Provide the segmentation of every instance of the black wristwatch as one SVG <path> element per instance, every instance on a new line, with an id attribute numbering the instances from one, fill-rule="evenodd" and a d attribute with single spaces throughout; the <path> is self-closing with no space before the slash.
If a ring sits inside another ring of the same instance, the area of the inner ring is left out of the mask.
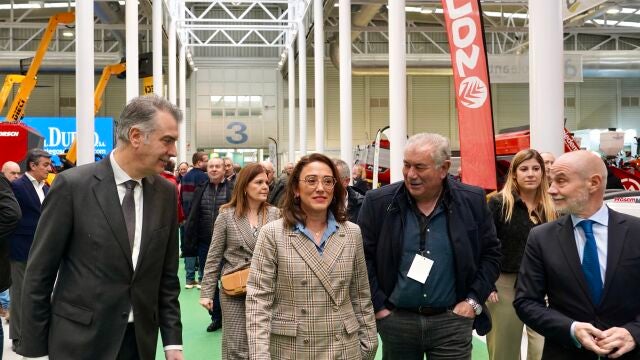
<path id="1" fill-rule="evenodd" d="M 465 300 L 473 309 L 476 316 L 478 316 L 482 313 L 483 309 L 482 307 L 478 302 L 471 298 L 466 298 Z"/>

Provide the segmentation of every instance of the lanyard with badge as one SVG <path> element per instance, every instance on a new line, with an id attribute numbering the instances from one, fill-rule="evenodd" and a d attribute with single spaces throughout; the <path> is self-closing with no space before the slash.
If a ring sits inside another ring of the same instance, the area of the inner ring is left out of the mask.
<path id="1" fill-rule="evenodd" d="M 434 263 L 434 261 L 424 256 L 425 252 L 430 253 L 426 249 L 427 234 L 429 231 L 429 224 L 438 206 L 437 202 L 433 210 L 429 216 L 423 221 L 420 220 L 419 215 L 415 214 L 419 223 L 420 231 L 420 246 L 418 252 L 415 256 L 408 272 L 406 276 L 423 284 L 426 282 Z"/>

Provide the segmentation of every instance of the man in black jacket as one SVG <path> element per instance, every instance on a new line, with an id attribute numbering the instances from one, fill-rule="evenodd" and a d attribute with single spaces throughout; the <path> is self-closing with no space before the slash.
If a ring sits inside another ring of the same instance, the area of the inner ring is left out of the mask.
<path id="1" fill-rule="evenodd" d="M 491 291 L 499 274 L 500 247 L 482 189 L 449 180 L 447 173 L 450 166 L 450 152 L 448 140 L 440 135 L 423 133 L 412 136 L 405 147 L 403 171 L 404 180 L 366 193 L 358 220 L 362 233 L 372 297 L 378 328 L 383 344 L 383 359 L 389 359 L 428 358 L 471 359 L 472 328 L 480 334 L 486 334 L 491 328 L 490 317 L 483 305 Z"/>
<path id="2" fill-rule="evenodd" d="M 341 178 L 339 179 L 347 191 L 347 203 L 346 201 L 348 220 L 355 223 L 357 221 L 364 197 L 361 193 L 356 190 L 353 186 L 349 185 L 351 172 L 347 163 L 340 159 L 332 159 L 337 168 Z"/>
<path id="3" fill-rule="evenodd" d="M 11 283 L 9 256 L 9 246 L 7 238 L 16 227 L 21 217 L 21 209 L 12 191 L 11 186 L 7 178 L 0 172 L 0 292 L 7 290 Z M 3 332 L 2 325 L 0 322 L 0 359 L 2 358 L 3 344 Z"/>
<path id="4" fill-rule="evenodd" d="M 199 265 L 199 279 L 197 287 L 200 289 L 208 252 L 211 242 L 213 231 L 213 227 L 219 211 L 220 206 L 228 202 L 231 198 L 233 183 L 226 180 L 225 176 L 224 163 L 221 158 L 210 158 L 207 164 L 207 173 L 210 180 L 197 186 L 194 193 L 192 205 L 185 228 L 186 237 L 185 249 L 192 253 L 193 249 L 197 250 Z M 222 317 L 219 300 L 219 294 L 216 290 L 214 297 L 214 308 L 210 313 L 212 322 L 207 328 L 207 332 L 213 332 L 221 328 L 222 324 Z"/>

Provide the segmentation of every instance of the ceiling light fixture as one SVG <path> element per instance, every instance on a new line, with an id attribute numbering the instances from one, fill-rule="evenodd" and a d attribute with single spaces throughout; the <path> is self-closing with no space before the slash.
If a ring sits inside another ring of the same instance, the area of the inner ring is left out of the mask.
<path id="1" fill-rule="evenodd" d="M 614 6 L 614 7 L 607 9 L 606 12 L 607 14 L 611 14 L 611 15 L 620 13 L 621 11 L 621 10 L 618 6 Z"/>
<path id="2" fill-rule="evenodd" d="M 73 31 L 66 29 L 67 30 L 63 30 L 62 35 L 64 37 L 74 37 L 74 35 Z"/>

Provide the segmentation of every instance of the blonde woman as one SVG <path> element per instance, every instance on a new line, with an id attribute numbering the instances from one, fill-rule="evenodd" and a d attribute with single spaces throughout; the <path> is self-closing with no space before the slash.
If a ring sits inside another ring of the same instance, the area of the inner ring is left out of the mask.
<path id="1" fill-rule="evenodd" d="M 520 359 L 520 350 L 524 324 L 517 316 L 512 305 L 515 293 L 515 285 L 529 232 L 534 226 L 557 219 L 552 199 L 547 190 L 549 186 L 544 161 L 536 150 L 529 149 L 518 152 L 512 159 L 504 188 L 489 199 L 489 203 L 502 249 L 501 274 L 496 283 L 496 290 L 489 297 L 487 305 L 492 315 L 493 325 L 492 331 L 487 334 L 487 343 L 490 360 L 509 360 Z M 527 327 L 528 346 L 527 360 L 541 360 L 544 338 Z"/>
<path id="2" fill-rule="evenodd" d="M 280 211 L 266 203 L 269 189 L 266 170 L 258 163 L 248 165 L 240 171 L 236 178 L 236 182 L 230 202 L 221 207 L 220 213 L 215 222 L 211 244 L 207 257 L 200 298 L 200 304 L 210 311 L 214 305 L 212 299 L 220 277 L 220 265 L 223 260 L 222 271 L 223 276 L 249 267 L 259 231 L 263 225 L 277 219 Z M 248 359 L 248 346 L 245 325 L 245 296 L 230 296 L 221 291 L 220 296 L 223 324 L 222 359 Z"/>

